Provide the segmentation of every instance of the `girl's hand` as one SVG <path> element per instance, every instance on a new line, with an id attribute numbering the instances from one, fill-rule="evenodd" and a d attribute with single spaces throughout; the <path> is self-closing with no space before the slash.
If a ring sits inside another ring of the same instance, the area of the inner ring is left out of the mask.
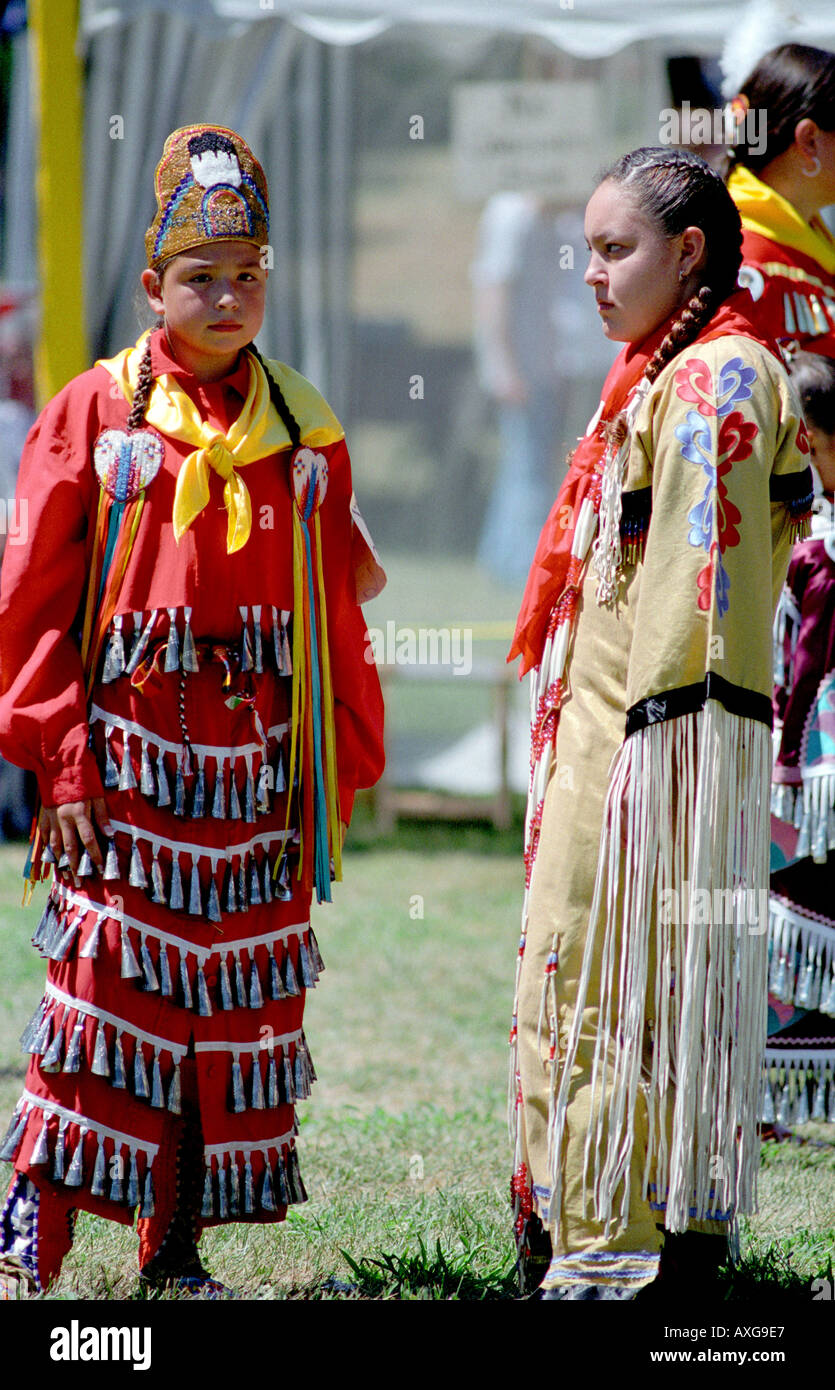
<path id="1" fill-rule="evenodd" d="M 89 853 L 93 864 L 103 873 L 104 863 L 93 824 L 93 816 L 106 838 L 111 838 L 114 833 L 103 797 L 92 800 L 67 803 L 57 807 L 43 807 L 40 814 L 39 826 L 43 839 L 48 842 L 57 861 L 66 853 L 70 862 L 70 871 L 75 878 L 79 863 L 85 848 Z"/>

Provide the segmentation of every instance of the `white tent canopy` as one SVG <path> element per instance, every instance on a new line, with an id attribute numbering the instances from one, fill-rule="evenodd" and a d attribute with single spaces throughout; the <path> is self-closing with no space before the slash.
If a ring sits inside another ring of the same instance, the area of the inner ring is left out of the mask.
<path id="1" fill-rule="evenodd" d="M 176 8 L 167 0 L 82 0 L 81 30 L 85 39 L 135 18 L 145 10 L 170 13 L 174 7 L 181 20 L 200 21 L 203 33 L 225 33 L 270 16 L 291 21 L 298 29 L 328 44 L 349 45 L 367 42 L 396 27 L 422 31 L 456 28 L 538 35 L 578 58 L 606 57 L 632 43 L 642 41 L 666 42 L 695 53 L 714 53 L 722 48 L 728 35 L 738 31 L 745 13 L 743 6 L 723 0 L 581 0 L 459 0 L 326 0 L 316 5 L 295 0 L 177 0 Z M 805 0 L 803 8 L 778 2 L 768 8 L 785 17 L 785 40 L 831 47 L 835 40 L 835 8 L 830 0 Z"/>

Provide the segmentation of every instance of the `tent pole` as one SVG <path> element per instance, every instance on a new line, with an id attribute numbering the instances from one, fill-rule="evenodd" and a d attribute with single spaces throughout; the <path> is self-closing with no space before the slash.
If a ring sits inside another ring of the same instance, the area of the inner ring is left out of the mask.
<path id="1" fill-rule="evenodd" d="M 41 327 L 35 356 L 36 392 L 40 406 L 88 365 L 83 316 L 82 253 L 83 182 L 82 177 L 82 66 L 77 52 L 78 0 L 30 0 L 28 15 L 33 47 L 34 100 L 38 127 L 38 175 L 37 179 L 38 259 L 41 296 Z"/>

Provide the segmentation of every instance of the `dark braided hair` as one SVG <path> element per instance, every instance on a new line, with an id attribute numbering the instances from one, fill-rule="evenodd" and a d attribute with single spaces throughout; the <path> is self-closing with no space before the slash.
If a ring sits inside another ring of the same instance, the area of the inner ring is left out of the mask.
<path id="1" fill-rule="evenodd" d="M 685 304 L 647 366 L 646 376 L 652 383 L 671 359 L 692 342 L 723 300 L 735 291 L 742 258 L 742 231 L 739 213 L 720 176 L 701 158 L 689 151 L 667 148 L 642 147 L 622 157 L 599 177 L 598 185 L 608 180 L 621 185 L 644 215 L 654 222 L 667 237 L 674 238 L 691 225 L 700 228 L 705 234 L 705 262 L 699 270 L 702 286 Z M 621 426 L 617 419 L 612 428 Z"/>
<path id="2" fill-rule="evenodd" d="M 261 365 L 269 385 L 271 401 L 277 411 L 289 434 L 293 449 L 297 448 L 301 441 L 301 434 L 299 425 L 289 408 L 279 385 L 272 375 L 255 344 L 251 342 L 247 349 Z"/>
<path id="3" fill-rule="evenodd" d="M 148 334 L 139 368 L 137 386 L 127 421 L 126 427 L 128 432 L 132 432 L 143 426 L 145 413 L 153 384 L 153 375 L 151 367 L 151 333 Z"/>
<path id="4" fill-rule="evenodd" d="M 747 98 L 749 109 L 766 112 L 767 137 L 764 149 L 757 154 L 743 142 L 728 149 L 728 172 L 738 163 L 756 172 L 791 147 L 794 141 L 796 125 L 805 118 L 811 119 L 823 131 L 835 131 L 835 53 L 799 44 L 786 44 L 771 50 L 762 57 L 740 89 L 740 94 Z"/>

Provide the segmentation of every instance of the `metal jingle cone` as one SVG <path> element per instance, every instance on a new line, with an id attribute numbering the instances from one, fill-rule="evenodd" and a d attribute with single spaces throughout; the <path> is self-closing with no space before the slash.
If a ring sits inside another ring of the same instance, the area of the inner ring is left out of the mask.
<path id="1" fill-rule="evenodd" d="M 256 1109 L 265 1109 L 265 1099 L 264 1090 L 260 1067 L 260 1059 L 257 1052 L 253 1057 L 253 1062 L 251 1084 L 251 1108 Z"/>
<path id="2" fill-rule="evenodd" d="M 137 1039 L 135 1051 L 133 1075 L 133 1084 L 134 1095 L 139 1099 L 150 1099 L 150 1091 L 144 1054 L 141 1040 Z"/>
<path id="3" fill-rule="evenodd" d="M 313 969 L 316 979 L 325 969 L 325 964 L 321 954 L 315 934 L 312 925 L 308 930 L 308 942 Z"/>
<path id="4" fill-rule="evenodd" d="M 307 989 L 315 987 L 315 980 L 311 967 L 307 947 L 302 939 L 299 940 L 299 971 L 303 987 Z"/>
<path id="5" fill-rule="evenodd" d="M 230 862 L 227 862 L 224 874 L 223 894 L 224 908 L 227 913 L 238 912 L 238 905 L 235 887 L 235 875 Z"/>
<path id="6" fill-rule="evenodd" d="M 75 875 L 79 878 L 89 877 L 95 874 L 95 868 L 92 860 L 89 851 L 85 849 L 79 862 Z"/>
<path id="7" fill-rule="evenodd" d="M 122 615 L 115 615 L 113 620 L 102 670 L 101 680 L 103 684 L 110 683 L 123 673 L 125 665 L 125 657 L 124 642 L 122 630 Z"/>
<path id="8" fill-rule="evenodd" d="M 190 881 L 189 902 L 189 914 L 195 916 L 203 916 L 198 858 L 193 856 L 192 863 L 192 869 Z"/>
<path id="9" fill-rule="evenodd" d="M 253 617 L 254 652 L 254 667 L 256 674 L 262 674 L 264 669 L 263 662 L 263 640 L 261 626 L 261 616 L 262 610 L 261 605 L 253 605 L 252 611 Z"/>
<path id="10" fill-rule="evenodd" d="M 297 1099 L 308 1099 L 310 1092 L 310 1088 L 306 1069 L 304 1065 L 303 1054 L 299 1045 L 297 1044 L 295 1052 L 294 1065 L 294 1085 Z"/>
<path id="11" fill-rule="evenodd" d="M 275 1187 L 278 1199 L 279 1205 L 289 1205 L 290 1199 L 288 1190 L 285 1165 L 280 1150 L 274 1168 L 274 1177 Z"/>
<path id="12" fill-rule="evenodd" d="M 280 745 L 276 755 L 275 763 L 274 788 L 275 793 L 281 793 L 287 790 L 287 785 L 282 752 Z"/>
<path id="13" fill-rule="evenodd" d="M 177 672 L 180 663 L 179 650 L 179 636 L 177 626 L 177 608 L 168 608 L 169 629 L 164 668 L 165 673 Z"/>
<path id="14" fill-rule="evenodd" d="M 118 789 L 122 791 L 133 789 L 137 785 L 130 754 L 130 735 L 124 730 L 122 760 L 118 784 Z"/>
<path id="15" fill-rule="evenodd" d="M 196 673 L 199 669 L 198 655 L 191 627 L 191 620 L 192 608 L 187 606 L 184 610 L 185 625 L 182 654 L 182 669 L 190 673 Z"/>
<path id="16" fill-rule="evenodd" d="M 276 1063 L 274 1055 L 270 1055 L 267 1078 L 266 1100 L 268 1108 L 277 1108 L 280 1103 L 280 1098 Z"/>
<path id="17" fill-rule="evenodd" d="M 171 803 L 171 795 L 169 781 L 165 765 L 165 757 L 164 750 L 160 748 L 156 759 L 157 775 L 157 807 L 162 808 L 168 807 Z"/>
<path id="18" fill-rule="evenodd" d="M 80 1135 L 68 1170 L 63 1185 L 70 1187 L 79 1187 L 83 1185 L 83 1157 L 84 1141 L 87 1130 L 86 1126 L 81 1126 Z"/>
<path id="19" fill-rule="evenodd" d="M 233 1009 L 234 1005 L 233 1001 L 227 961 L 225 957 L 221 959 L 219 970 L 220 980 L 221 1002 L 222 1008 L 227 1011 Z"/>
<path id="20" fill-rule="evenodd" d="M 155 992 L 160 989 L 160 985 L 147 942 L 143 934 L 141 940 L 140 955 L 144 977 L 144 988 L 146 992 Z"/>
<path id="21" fill-rule="evenodd" d="M 238 890 L 239 910 L 244 911 L 249 911 L 249 900 L 247 882 L 246 866 L 244 857 L 242 856 L 238 872 Z"/>
<path id="22" fill-rule="evenodd" d="M 64 961 L 77 934 L 79 926 L 84 916 L 84 912 L 79 912 L 67 925 L 65 930 L 49 953 L 51 958 L 57 962 Z"/>
<path id="23" fill-rule="evenodd" d="M 240 1175 L 235 1156 L 234 1150 L 230 1155 L 229 1180 L 229 1210 L 230 1216 L 235 1217 L 240 1215 Z"/>
<path id="24" fill-rule="evenodd" d="M 214 1201 L 211 1159 L 207 1157 L 205 1175 L 203 1189 L 203 1195 L 201 1209 L 201 1216 L 206 1217 L 214 1217 Z"/>
<path id="25" fill-rule="evenodd" d="M 155 904 L 164 906 L 168 906 L 165 890 L 165 884 L 161 865 L 155 853 L 152 861 L 151 870 L 151 901 Z"/>
<path id="26" fill-rule="evenodd" d="M 120 877 L 120 871 L 117 850 L 115 840 L 111 838 L 107 843 L 105 864 L 103 877 L 105 881 L 112 881 Z"/>
<path id="27" fill-rule="evenodd" d="M 123 1044 L 121 1031 L 117 1030 L 114 1047 L 114 1058 L 112 1084 L 115 1089 L 127 1089 L 127 1078 Z"/>
<path id="28" fill-rule="evenodd" d="M 110 1168 L 111 1181 L 109 1195 L 109 1200 L 120 1203 L 124 1201 L 124 1192 L 123 1188 L 124 1176 L 124 1160 L 122 1156 L 122 1146 L 120 1142 L 115 1149 Z"/>
<path id="29" fill-rule="evenodd" d="M 232 1109 L 234 1113 L 243 1113 L 246 1109 L 246 1104 L 244 1092 L 242 1071 L 239 1054 L 234 1054 L 232 1066 Z"/>
<path id="30" fill-rule="evenodd" d="M 181 1102 L 182 1097 L 181 1092 L 181 1084 L 180 1065 L 179 1058 L 175 1057 L 173 1074 L 169 1087 L 167 1099 L 167 1109 L 171 1114 L 180 1115 L 182 1111 Z"/>
<path id="31" fill-rule="evenodd" d="M 285 856 L 283 860 L 278 880 L 278 889 L 277 896 L 280 901 L 291 901 L 293 894 L 290 878 L 290 870 L 289 859 Z"/>
<path id="32" fill-rule="evenodd" d="M 32 1043 L 28 1049 L 33 1055 L 43 1056 L 48 1049 L 51 1039 L 52 1033 L 53 1013 L 51 1009 L 46 1008 L 44 1013 L 43 1020 Z"/>
<path id="33" fill-rule="evenodd" d="M 79 957 L 85 959 L 97 959 L 98 947 L 103 923 L 107 915 L 106 909 L 97 914 L 93 928 L 79 952 Z"/>
<path id="34" fill-rule="evenodd" d="M 234 765 L 230 766 L 230 785 L 229 820 L 241 820 L 242 818 L 240 801 L 235 778 Z"/>
<path id="35" fill-rule="evenodd" d="M 282 658 L 281 643 L 277 610 L 274 606 L 271 608 L 272 618 L 272 630 L 273 652 L 276 671 L 281 675 L 281 666 Z"/>
<path id="36" fill-rule="evenodd" d="M 123 921 L 121 925 L 121 978 L 125 979 L 132 978 L 139 978 L 142 974 L 130 942 L 126 923 Z"/>
<path id="37" fill-rule="evenodd" d="M 119 787 L 120 775 L 119 766 L 114 758 L 111 746 L 111 739 L 115 726 L 111 724 L 105 724 L 105 758 L 104 785 L 105 789 L 115 789 Z"/>
<path id="38" fill-rule="evenodd" d="M 245 673 L 254 670 L 253 645 L 248 626 L 248 607 L 239 607 L 242 623 L 241 646 L 241 671 Z"/>
<path id="39" fill-rule="evenodd" d="M 28 1122 L 29 1112 L 28 1106 L 23 1106 L 22 1111 L 17 1108 L 0 1147 L 0 1158 L 4 1161 L 13 1162 Z"/>
<path id="40" fill-rule="evenodd" d="M 261 1008 L 264 1002 L 258 970 L 253 949 L 251 963 L 249 994 L 249 1008 Z"/>
<path id="41" fill-rule="evenodd" d="M 51 933 L 56 912 L 54 901 L 50 898 L 47 903 L 31 939 L 34 948 L 41 948 Z"/>
<path id="42" fill-rule="evenodd" d="M 149 1165 L 146 1171 L 144 1183 L 142 1202 L 139 1216 L 144 1219 L 147 1219 L 155 1215 L 155 1198 L 152 1180 L 152 1173 L 149 1160 Z"/>
<path id="43" fill-rule="evenodd" d="M 292 676 L 293 672 L 290 635 L 290 622 L 292 615 L 289 610 L 281 610 L 281 627 L 282 667 L 280 674 L 287 676 Z"/>
<path id="44" fill-rule="evenodd" d="M 264 904 L 268 904 L 272 902 L 273 898 L 272 883 L 272 873 L 268 855 L 265 851 L 262 867 L 261 881 L 262 887 L 262 900 Z"/>
<path id="45" fill-rule="evenodd" d="M 103 1139 L 100 1135 L 90 1188 L 92 1195 L 99 1197 L 105 1197 L 106 1160 Z"/>
<path id="46" fill-rule="evenodd" d="M 283 1052 L 283 1070 L 284 1098 L 286 1103 L 294 1103 L 296 1099 L 292 1069 L 288 1052 Z"/>
<path id="47" fill-rule="evenodd" d="M 151 613 L 144 629 L 140 629 L 142 614 L 135 614 L 136 625 L 134 631 L 134 643 L 125 673 L 130 675 L 136 670 L 143 657 L 151 636 L 156 620 L 158 610 L 154 609 Z"/>
<path id="48" fill-rule="evenodd" d="M 55 865 L 58 861 L 48 841 L 42 849 L 41 858 L 42 863 L 48 865 Z"/>
<path id="49" fill-rule="evenodd" d="M 186 812 L 186 793 L 184 776 L 181 764 L 178 761 L 175 780 L 175 791 L 174 812 L 175 816 L 184 817 Z"/>
<path id="50" fill-rule="evenodd" d="M 48 1145 L 48 1128 L 49 1114 L 44 1109 L 40 1132 L 30 1157 L 29 1162 L 31 1166 L 40 1166 L 47 1163 L 49 1158 Z"/>
<path id="51" fill-rule="evenodd" d="M 94 1075 L 109 1078 L 111 1074 L 105 1029 L 105 1025 L 99 1020 L 96 1033 L 93 1058 L 90 1069 Z"/>
<path id="52" fill-rule="evenodd" d="M 239 954 L 235 954 L 235 990 L 237 1005 L 240 1007 L 247 1007 L 248 1002 L 241 959 Z"/>
<path id="53" fill-rule="evenodd" d="M 269 956 L 270 990 L 272 999 L 277 1001 L 287 997 L 287 992 L 282 979 L 278 961 L 273 953 Z M 280 945 L 277 942 L 274 949 Z"/>
<path id="54" fill-rule="evenodd" d="M 284 976 L 285 980 L 285 987 L 288 995 L 293 996 L 299 995 L 301 991 L 299 987 L 291 956 L 288 947 L 286 955 Z"/>
<path id="55" fill-rule="evenodd" d="M 221 1155 L 218 1168 L 218 1215 L 223 1220 L 228 1219 L 229 1213 L 227 1188 L 225 1159 L 225 1155 Z"/>
<path id="56" fill-rule="evenodd" d="M 159 959 L 160 989 L 163 997 L 171 997 L 174 993 L 169 960 L 167 950 L 167 944 L 161 941 Z"/>
<path id="57" fill-rule="evenodd" d="M 273 772 L 268 762 L 264 761 L 260 765 L 256 789 L 256 813 L 265 814 L 270 811 L 270 790 L 273 780 Z"/>
<path id="58" fill-rule="evenodd" d="M 207 920 L 212 923 L 220 923 L 222 919 L 217 883 L 213 871 L 210 879 L 206 913 Z"/>
<path id="59" fill-rule="evenodd" d="M 163 1090 L 159 1053 L 159 1049 L 155 1049 L 152 1071 L 152 1079 L 150 1103 L 152 1108 L 160 1109 L 165 1108 L 165 1098 Z"/>
<path id="60" fill-rule="evenodd" d="M 145 889 L 148 885 L 138 841 L 134 839 L 132 843 L 129 876 L 129 885 L 135 887 Z"/>
<path id="61" fill-rule="evenodd" d="M 135 664 L 134 657 L 142 637 L 142 612 L 133 611 L 132 615 L 133 621 L 133 629 L 131 651 L 127 664 L 126 671 L 131 672 Z"/>
<path id="62" fill-rule="evenodd" d="M 31 1017 L 27 1023 L 18 1041 L 23 1051 L 32 1052 L 45 1018 L 47 1005 L 46 999 L 42 998 Z"/>
<path id="63" fill-rule="evenodd" d="M 198 1015 L 202 1017 L 211 1017 L 213 1014 L 208 988 L 205 976 L 203 962 L 198 963 L 197 976 Z"/>
<path id="64" fill-rule="evenodd" d="M 247 1152 L 245 1161 L 244 1178 L 244 1213 L 251 1216 L 255 1211 L 255 1196 L 253 1176 L 250 1154 Z"/>
<path id="65" fill-rule="evenodd" d="M 63 1066 L 64 1073 L 77 1073 L 80 1069 L 81 1044 L 85 1025 L 84 1016 L 79 1014 L 73 1027 Z"/>
<path id="66" fill-rule="evenodd" d="M 130 1162 L 128 1182 L 126 1196 L 127 1203 L 131 1208 L 135 1208 L 139 1201 L 139 1187 L 136 1150 L 132 1148 L 130 1152 Z"/>
<path id="67" fill-rule="evenodd" d="M 260 1204 L 263 1210 L 274 1211 L 277 1209 L 273 1187 L 271 1173 L 267 1156 L 265 1154 L 265 1164 L 263 1181 L 261 1186 L 260 1199 Z"/>
<path id="68" fill-rule="evenodd" d="M 156 794 L 156 787 L 147 741 L 143 738 L 141 744 L 140 789 L 143 794 L 151 797 Z"/>
<path id="69" fill-rule="evenodd" d="M 56 1140 L 53 1158 L 52 1181 L 63 1181 L 65 1168 L 65 1154 L 66 1134 L 69 1120 L 65 1117 L 60 1120 Z"/>
<path id="70" fill-rule="evenodd" d="M 250 862 L 249 885 L 249 901 L 251 906 L 262 905 L 261 887 L 257 862 L 254 853 Z"/>
<path id="71" fill-rule="evenodd" d="M 188 972 L 186 952 L 181 950 L 180 955 L 180 965 L 179 969 L 180 981 L 183 1002 L 183 1006 L 188 1009 L 192 1010 L 194 1006 L 192 989 Z"/>
<path id="72" fill-rule="evenodd" d="M 289 1149 L 287 1161 L 287 1168 L 289 1184 L 292 1194 L 292 1201 L 299 1203 L 306 1201 L 307 1196 L 301 1176 L 298 1153 L 294 1145 Z"/>
<path id="73" fill-rule="evenodd" d="M 63 1027 L 57 1029 L 52 1042 L 43 1057 L 39 1067 L 42 1072 L 53 1073 L 62 1070 L 65 1037 Z"/>
<path id="74" fill-rule="evenodd" d="M 244 818 L 245 822 L 250 824 L 254 823 L 256 819 L 255 800 L 255 790 L 254 779 L 251 767 L 251 760 L 248 760 L 245 787 L 244 810 Z"/>
<path id="75" fill-rule="evenodd" d="M 216 772 L 211 814 L 213 818 L 224 820 L 226 816 L 224 778 L 223 765 L 222 760 L 218 760 Z"/>
<path id="76" fill-rule="evenodd" d="M 200 754 L 199 759 L 198 771 L 195 780 L 190 814 L 193 819 L 203 818 L 205 814 L 205 777 L 204 766 L 205 754 Z"/>
<path id="77" fill-rule="evenodd" d="M 184 903 L 183 886 L 178 853 L 175 849 L 172 858 L 172 869 L 169 902 L 170 909 L 174 911 L 183 911 Z"/>

